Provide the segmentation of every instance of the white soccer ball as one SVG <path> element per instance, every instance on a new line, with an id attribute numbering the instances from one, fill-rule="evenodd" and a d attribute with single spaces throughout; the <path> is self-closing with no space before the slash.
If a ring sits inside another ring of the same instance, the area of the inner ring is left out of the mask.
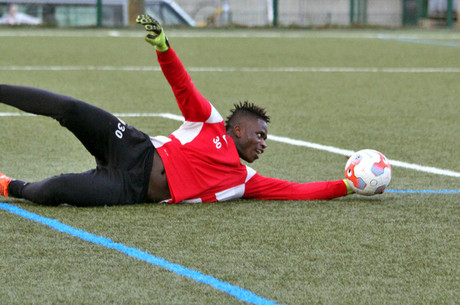
<path id="1" fill-rule="evenodd" d="M 391 166 L 387 158 L 381 153 L 375 150 L 369 149 L 364 149 L 353 154 L 349 159 L 345 167 L 345 176 L 352 189 L 357 193 L 363 195 L 373 195 L 382 193 L 389 184 L 391 180 L 392 172 Z"/>

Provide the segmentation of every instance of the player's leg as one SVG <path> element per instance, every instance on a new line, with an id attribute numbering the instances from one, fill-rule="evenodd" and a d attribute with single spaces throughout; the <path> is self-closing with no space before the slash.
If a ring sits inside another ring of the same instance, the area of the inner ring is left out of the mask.
<path id="1" fill-rule="evenodd" d="M 0 102 L 30 113 L 47 116 L 54 118 L 63 126 L 70 130 L 82 143 L 86 148 L 98 161 L 102 165 L 107 164 L 107 154 L 109 139 L 121 136 L 121 129 L 124 130 L 124 123 L 114 116 L 107 112 L 101 109 L 70 97 L 39 89 L 19 86 L 0 85 Z"/>
<path id="2" fill-rule="evenodd" d="M 52 177 L 39 182 L 28 183 L 18 180 L 13 180 L 9 183 L 8 190 L 9 196 L 17 198 L 22 198 L 39 204 L 48 205 L 70 204 L 76 206 L 97 206 L 135 203 L 125 200 L 124 194 L 122 176 L 115 172 L 110 172 L 106 169 L 102 168 L 77 174 L 64 174 Z"/>
<path id="3" fill-rule="evenodd" d="M 64 202 L 76 205 L 123 204 L 141 202 L 145 199 L 146 185 L 148 181 L 153 159 L 153 147 L 148 136 L 134 128 L 127 125 L 111 114 L 101 109 L 69 97 L 38 89 L 14 86 L 0 86 L 0 102 L 34 114 L 45 115 L 54 118 L 76 135 L 89 152 L 95 156 L 98 164 L 97 170 L 81 174 L 68 174 L 49 178 L 37 183 L 25 183 L 18 180 L 6 181 L 9 185 L 7 189 L 13 197 L 25 198 L 34 202 L 45 204 L 58 204 Z M 134 173 L 133 168 L 137 169 Z"/>

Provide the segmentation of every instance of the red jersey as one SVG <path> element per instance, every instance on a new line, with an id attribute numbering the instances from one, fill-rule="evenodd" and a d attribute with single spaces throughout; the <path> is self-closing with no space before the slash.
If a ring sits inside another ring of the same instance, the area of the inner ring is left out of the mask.
<path id="1" fill-rule="evenodd" d="M 232 138 L 226 135 L 225 123 L 222 117 L 209 101 L 205 99 L 195 87 L 189 75 L 172 48 L 165 52 L 157 52 L 159 62 L 162 70 L 173 91 L 180 109 L 185 120 L 181 126 L 168 137 L 151 137 L 152 143 L 157 150 L 163 162 L 172 198 L 168 202 L 174 203 L 181 202 L 204 202 L 221 201 L 240 198 L 271 199 L 298 199 L 302 200 L 319 199 L 329 199 L 346 195 L 346 186 L 342 180 L 310 183 L 297 183 L 261 176 L 253 169 L 241 163 L 237 150 Z"/>

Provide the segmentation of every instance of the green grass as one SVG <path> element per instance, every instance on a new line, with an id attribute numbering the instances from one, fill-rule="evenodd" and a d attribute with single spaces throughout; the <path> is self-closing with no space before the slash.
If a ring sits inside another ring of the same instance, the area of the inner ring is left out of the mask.
<path id="1" fill-rule="evenodd" d="M 101 208 L 57 208 L 39 206 L 10 197 L 1 201 L 146 252 L 249 290 L 264 298 L 283 304 L 454 304 L 460 299 L 458 287 L 460 272 L 460 194 L 386 194 L 374 197 L 351 196 L 330 201 L 256 201 L 244 200 L 210 204 L 146 204 Z M 459 73 L 198 72 L 194 70 L 191 74 L 196 86 L 224 116 L 235 102 L 247 99 L 267 107 L 272 119 L 268 133 L 353 150 L 376 148 L 392 159 L 460 172 Z M 86 242 L 0 210 L 0 304 L 242 304 L 238 299 L 220 291 L 107 248 Z M 169 38 L 186 67 L 374 67 L 389 68 L 460 67 L 459 48 L 360 38 L 360 34 L 378 34 L 371 31 L 283 31 L 298 38 L 267 38 L 268 31 L 217 31 L 170 31 Z M 18 29 L 13 37 L 0 36 L 0 67 L 13 66 L 157 66 L 155 56 L 138 31 L 121 31 L 122 37 L 106 37 L 103 31 L 40 30 L 24 38 L 25 29 Z M 14 71 L 0 68 L 0 83 L 34 86 L 77 97 L 113 112 L 161 112 L 180 113 L 168 86 L 160 72 L 104 71 Z M 63 172 L 83 171 L 94 166 L 92 158 L 70 133 L 48 118 L 34 117 L 0 117 L 0 171 L 19 179 L 37 180 Z M 263 175 L 294 181 L 332 180 L 342 177 L 346 158 L 335 154 L 268 141 L 269 146 L 262 158 L 251 166 Z M 394 166 L 391 188 L 423 190 L 460 189 L 459 179 Z M 127 122 L 152 135 L 167 135 L 178 127 L 179 122 L 160 118 L 123 118 Z M 458 43 L 459 32 L 398 31 L 385 34 L 414 35 L 429 40 L 446 34 Z M 246 33 L 251 38 L 222 38 L 218 35 Z M 13 108 L 0 104 L 0 112 L 16 112 Z M 37 35 L 50 32 L 54 37 Z M 65 33 L 82 35 L 65 37 Z"/>

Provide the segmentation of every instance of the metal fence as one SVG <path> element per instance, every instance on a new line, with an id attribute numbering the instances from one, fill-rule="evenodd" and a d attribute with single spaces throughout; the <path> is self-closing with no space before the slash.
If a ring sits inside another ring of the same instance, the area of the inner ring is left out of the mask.
<path id="1" fill-rule="evenodd" d="M 265 26 L 273 24 L 273 2 L 276 1 L 278 5 L 278 17 L 277 24 L 283 26 L 299 26 L 303 27 L 314 26 L 347 26 L 354 24 L 377 26 L 397 27 L 405 25 L 417 25 L 421 19 L 437 18 L 443 20 L 447 19 L 448 2 L 451 1 L 453 17 L 455 21 L 458 10 L 458 0 L 276 0 L 199 0 L 195 1 L 187 0 L 175 0 L 199 23 L 205 23 L 210 18 L 213 24 L 225 24 L 229 21 L 234 24 L 245 26 Z M 227 11 L 224 4 L 228 4 Z"/>
<path id="2" fill-rule="evenodd" d="M 417 26 L 422 19 L 431 19 L 446 23 L 449 19 L 448 12 L 450 7 L 452 21 L 456 20 L 458 8 L 458 0 L 175 0 L 143 0 L 145 4 L 145 10 L 166 24 L 179 24 L 205 26 L 225 26 L 229 25 L 250 26 L 272 26 L 270 25 L 310 27 L 345 26 L 356 24 L 375 26 L 396 27 L 406 25 Z M 102 22 L 98 21 L 101 14 L 97 9 L 97 0 L 0 0 L 0 23 L 8 13 L 8 9 L 13 2 L 17 4 L 19 13 L 33 17 L 38 18 L 42 24 L 62 26 L 91 26 L 102 25 L 106 27 L 122 27 L 130 23 L 128 14 L 131 2 L 136 0 L 102 0 Z M 192 21 L 187 21 L 187 16 L 191 17 Z M 180 15 L 187 15 L 183 19 Z"/>

